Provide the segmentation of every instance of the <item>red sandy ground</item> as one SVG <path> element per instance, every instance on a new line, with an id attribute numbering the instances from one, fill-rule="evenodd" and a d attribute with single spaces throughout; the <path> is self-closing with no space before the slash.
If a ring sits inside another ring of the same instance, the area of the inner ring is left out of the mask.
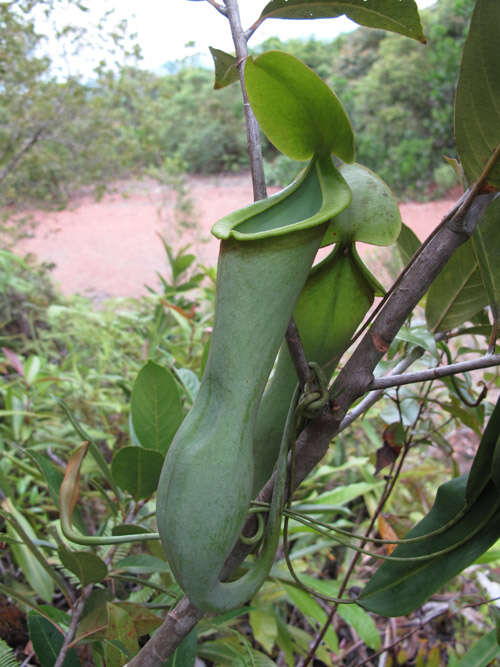
<path id="1" fill-rule="evenodd" d="M 64 211 L 50 212 L 32 211 L 36 225 L 33 236 L 19 241 L 14 249 L 19 253 L 33 253 L 42 261 L 54 263 L 53 277 L 65 294 L 80 293 L 98 299 L 117 296 L 134 297 L 147 293 L 145 285 L 158 288 L 157 271 L 169 275 L 164 249 L 158 234 L 162 234 L 173 247 L 177 249 L 189 243 L 190 249 L 204 265 L 213 266 L 217 261 L 218 241 L 210 235 L 210 228 L 220 217 L 251 202 L 252 194 L 249 176 L 244 175 L 189 178 L 190 194 L 195 203 L 197 226 L 193 228 L 179 230 L 173 214 L 174 192 L 167 192 L 151 182 L 121 183 L 116 192 L 107 194 L 98 202 L 91 196 L 78 197 Z M 401 205 L 402 218 L 422 240 L 431 232 L 454 202 L 449 200 L 426 203 L 406 203 Z"/>

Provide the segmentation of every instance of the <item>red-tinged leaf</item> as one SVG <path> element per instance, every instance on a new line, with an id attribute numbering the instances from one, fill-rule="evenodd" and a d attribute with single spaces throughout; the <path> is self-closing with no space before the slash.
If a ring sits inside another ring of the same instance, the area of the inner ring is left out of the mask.
<path id="1" fill-rule="evenodd" d="M 22 361 L 17 354 L 16 354 L 11 350 L 2 346 L 2 350 L 6 357 L 9 363 L 22 378 L 25 374 L 24 371 L 24 367 Z"/>
<path id="2" fill-rule="evenodd" d="M 397 534 L 385 518 L 381 515 L 379 515 L 378 520 L 378 529 L 382 539 L 387 540 L 394 540 L 398 542 L 399 538 Z M 395 549 L 397 545 L 396 543 L 392 544 L 388 544 L 384 545 L 386 552 L 390 555 Z"/>
<path id="3" fill-rule="evenodd" d="M 68 461 L 64 477 L 60 489 L 59 501 L 60 503 L 60 515 L 61 525 L 64 533 L 72 533 L 72 517 L 79 495 L 80 469 L 89 447 L 89 443 L 85 443 L 78 448 Z"/>
<path id="4" fill-rule="evenodd" d="M 376 458 L 375 469 L 374 474 L 377 475 L 381 470 L 390 465 L 397 459 L 398 453 L 395 449 L 391 447 L 388 443 L 384 442 L 383 446 L 379 448 L 376 452 Z"/>

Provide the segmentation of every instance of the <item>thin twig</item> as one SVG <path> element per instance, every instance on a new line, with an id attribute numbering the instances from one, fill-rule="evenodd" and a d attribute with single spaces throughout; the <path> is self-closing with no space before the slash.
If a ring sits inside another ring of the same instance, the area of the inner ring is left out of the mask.
<path id="1" fill-rule="evenodd" d="M 212 6 L 220 13 L 224 16 L 227 17 L 227 12 L 225 8 L 221 5 L 220 5 L 214 0 L 205 0 Z"/>
<path id="2" fill-rule="evenodd" d="M 408 384 L 413 384 L 430 380 L 438 379 L 446 376 L 455 375 L 475 370 L 500 365 L 500 354 L 495 355 L 486 355 L 478 359 L 441 366 L 414 372 L 397 375 L 392 375 L 375 379 L 367 387 L 367 391 L 383 390 L 392 387 L 397 387 Z"/>
<path id="3" fill-rule="evenodd" d="M 363 414 L 377 402 L 381 399 L 384 394 L 384 389 L 378 389 L 370 392 L 353 410 L 349 411 L 339 426 L 337 434 L 349 427 L 353 422 Z M 406 358 L 402 359 L 386 377 L 389 379 L 399 374 L 408 368 L 424 354 L 425 350 L 420 347 L 414 347 Z"/>
<path id="4" fill-rule="evenodd" d="M 93 589 L 93 584 L 89 584 L 83 589 L 80 597 L 76 605 L 74 606 L 71 617 L 71 622 L 67 632 L 64 637 L 63 643 L 60 650 L 56 661 L 53 667 L 61 667 L 64 663 L 66 656 L 75 635 L 79 623 L 85 607 L 85 605 Z"/>
<path id="5" fill-rule="evenodd" d="M 404 461 L 409 450 L 411 440 L 407 440 L 396 468 L 396 460 L 393 461 L 382 495 L 372 516 L 369 524 L 365 532 L 365 538 L 368 538 L 374 527 L 375 523 L 390 495 L 401 472 Z M 315 638 L 308 653 L 304 659 L 299 665 L 299 667 L 306 667 L 313 659 L 317 650 L 336 614 L 338 609 L 339 603 L 334 603 L 322 628 Z M 341 598 L 344 594 L 358 561 L 361 556 L 361 549 L 364 549 L 367 540 L 361 540 L 359 547 L 360 550 L 356 551 L 339 588 L 338 597 Z"/>
<path id="6" fill-rule="evenodd" d="M 260 25 L 262 24 L 266 17 L 264 17 L 260 16 L 250 27 L 244 34 L 247 41 L 248 41 Z"/>
<path id="7" fill-rule="evenodd" d="M 229 21 L 237 60 L 244 108 L 250 164 L 254 197 L 254 201 L 266 198 L 267 194 L 264 172 L 259 127 L 247 97 L 244 79 L 244 67 L 248 54 L 247 42 L 241 24 L 237 0 L 224 0 L 226 8 L 226 15 Z"/>
<path id="8" fill-rule="evenodd" d="M 288 326 L 286 334 L 286 340 L 289 352 L 296 371 L 300 386 L 302 388 L 311 380 L 312 376 L 311 369 L 309 365 L 305 354 L 297 327 L 293 318 L 292 318 Z"/>

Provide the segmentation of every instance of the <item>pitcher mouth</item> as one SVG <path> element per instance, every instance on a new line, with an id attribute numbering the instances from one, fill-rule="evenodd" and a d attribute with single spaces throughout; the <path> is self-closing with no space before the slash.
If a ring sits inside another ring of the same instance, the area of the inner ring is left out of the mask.
<path id="1" fill-rule="evenodd" d="M 223 241 L 231 238 L 241 241 L 250 241 L 283 235 L 317 226 L 325 222 L 339 213 L 350 204 L 352 196 L 349 186 L 333 163 L 330 156 L 319 156 L 312 159 L 295 181 L 281 191 L 270 197 L 233 212 L 219 220 L 212 228 L 212 234 Z"/>

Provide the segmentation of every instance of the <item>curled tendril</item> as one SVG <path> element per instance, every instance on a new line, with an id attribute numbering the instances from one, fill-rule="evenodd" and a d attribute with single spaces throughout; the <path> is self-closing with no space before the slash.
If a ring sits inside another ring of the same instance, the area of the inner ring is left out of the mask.
<path id="1" fill-rule="evenodd" d="M 247 536 L 242 533 L 240 536 L 240 540 L 243 544 L 247 545 L 251 545 L 256 544 L 261 540 L 264 534 L 264 520 L 261 512 L 256 512 L 256 518 L 258 523 L 256 532 L 251 536 Z"/>

